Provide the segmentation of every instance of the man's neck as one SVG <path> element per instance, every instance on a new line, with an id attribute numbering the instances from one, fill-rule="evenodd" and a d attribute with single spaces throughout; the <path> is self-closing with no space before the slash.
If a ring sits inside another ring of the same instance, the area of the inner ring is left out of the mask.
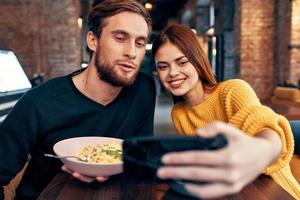
<path id="1" fill-rule="evenodd" d="M 99 78 L 95 66 L 90 65 L 88 68 L 81 73 L 73 77 L 73 81 L 78 90 L 86 96 L 104 106 L 112 102 L 118 95 L 121 91 L 123 87 L 117 87 L 110 84 L 100 79 Z"/>

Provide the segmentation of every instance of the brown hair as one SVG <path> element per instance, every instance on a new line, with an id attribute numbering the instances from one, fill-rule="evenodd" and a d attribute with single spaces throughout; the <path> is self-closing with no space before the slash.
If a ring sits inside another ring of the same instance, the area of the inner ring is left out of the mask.
<path id="1" fill-rule="evenodd" d="M 165 43 L 169 42 L 176 46 L 188 59 L 198 72 L 199 78 L 202 83 L 204 87 L 212 88 L 217 85 L 217 81 L 215 76 L 212 71 L 208 58 L 198 42 L 197 35 L 189 28 L 179 24 L 171 24 L 161 31 L 155 40 L 152 47 L 152 55 L 155 56 L 159 48 Z"/>
<path id="2" fill-rule="evenodd" d="M 152 25 L 151 16 L 143 6 L 135 0 L 106 0 L 93 8 L 88 17 L 88 23 L 89 31 L 91 31 L 98 37 L 102 36 L 101 35 L 102 30 L 105 25 L 105 19 L 109 17 L 113 16 L 122 12 L 130 12 L 138 14 L 142 16 L 145 20 L 148 26 L 148 37 L 150 37 L 151 29 Z"/>

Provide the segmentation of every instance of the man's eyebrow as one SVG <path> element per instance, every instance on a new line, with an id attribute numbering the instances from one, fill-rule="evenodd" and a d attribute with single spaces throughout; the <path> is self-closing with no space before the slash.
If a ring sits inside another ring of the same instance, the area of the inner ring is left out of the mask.
<path id="1" fill-rule="evenodd" d="M 129 33 L 123 30 L 115 30 L 110 33 L 115 34 L 120 34 L 128 36 L 131 35 Z M 145 41 L 148 41 L 148 37 L 144 36 L 139 36 L 136 38 L 140 40 L 141 39 Z"/>
<path id="2" fill-rule="evenodd" d="M 110 33 L 114 34 L 118 34 L 129 35 L 126 31 L 120 30 L 115 30 Z"/>

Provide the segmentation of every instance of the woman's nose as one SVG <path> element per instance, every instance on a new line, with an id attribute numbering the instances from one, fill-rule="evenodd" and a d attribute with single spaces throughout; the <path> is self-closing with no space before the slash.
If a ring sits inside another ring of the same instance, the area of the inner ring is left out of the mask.
<path id="1" fill-rule="evenodd" d="M 180 71 L 177 65 L 175 64 L 174 64 L 170 66 L 169 75 L 169 76 L 174 77 L 178 76 L 180 73 Z"/>

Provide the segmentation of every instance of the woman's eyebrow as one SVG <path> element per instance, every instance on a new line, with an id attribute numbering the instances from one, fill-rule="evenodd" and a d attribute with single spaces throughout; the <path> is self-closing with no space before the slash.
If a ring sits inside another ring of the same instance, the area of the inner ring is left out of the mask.
<path id="1" fill-rule="evenodd" d="M 186 56 L 182 56 L 180 57 L 175 59 L 176 62 L 181 60 L 182 58 L 186 58 Z"/>
<path id="2" fill-rule="evenodd" d="M 168 64 L 168 62 L 164 61 L 159 61 L 155 64 Z"/>
<path id="3" fill-rule="evenodd" d="M 181 61 L 180 60 L 187 57 L 185 56 L 181 56 L 177 58 L 176 57 L 175 62 Z M 166 61 L 158 61 L 157 64 L 168 64 L 168 62 Z"/>

